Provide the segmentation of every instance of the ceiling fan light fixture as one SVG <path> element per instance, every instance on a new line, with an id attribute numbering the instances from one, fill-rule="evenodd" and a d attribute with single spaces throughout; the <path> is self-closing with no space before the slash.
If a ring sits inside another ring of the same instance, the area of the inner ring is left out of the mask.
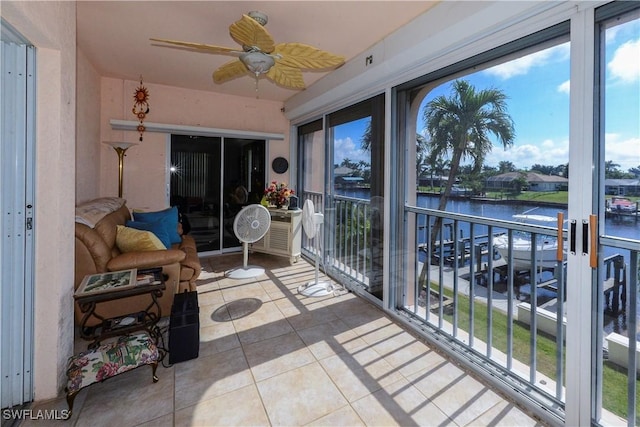
<path id="1" fill-rule="evenodd" d="M 271 67 L 275 66 L 275 62 L 274 58 L 269 55 L 265 54 L 261 52 L 248 52 L 240 54 L 239 58 L 240 60 L 250 72 L 256 75 L 263 74 L 267 73 Z"/>

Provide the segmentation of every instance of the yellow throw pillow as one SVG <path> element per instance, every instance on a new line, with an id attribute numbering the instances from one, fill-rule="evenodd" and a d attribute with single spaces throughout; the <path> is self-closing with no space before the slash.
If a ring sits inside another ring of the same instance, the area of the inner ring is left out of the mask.
<path id="1" fill-rule="evenodd" d="M 117 225 L 116 245 L 120 251 L 124 253 L 128 252 L 141 251 L 162 250 L 166 248 L 160 240 L 152 232 L 148 231 L 139 230 L 121 225 Z"/>

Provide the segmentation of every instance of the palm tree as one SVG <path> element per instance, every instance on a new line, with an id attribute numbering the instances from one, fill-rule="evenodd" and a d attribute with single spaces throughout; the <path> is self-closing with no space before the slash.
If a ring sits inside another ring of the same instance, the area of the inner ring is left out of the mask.
<path id="1" fill-rule="evenodd" d="M 496 89 L 488 89 L 477 91 L 467 80 L 455 80 L 452 85 L 451 97 L 440 96 L 429 102 L 424 109 L 424 118 L 430 139 L 430 148 L 434 157 L 450 157 L 450 173 L 444 191 L 441 195 L 438 209 L 444 211 L 462 160 L 468 158 L 472 160 L 474 170 L 480 171 L 485 157 L 492 150 L 492 142 L 489 137 L 492 133 L 505 148 L 512 146 L 515 135 L 514 123 L 506 110 L 506 94 Z M 441 218 L 437 218 L 431 237 L 432 248 L 434 246 L 441 223 Z"/>
<path id="2" fill-rule="evenodd" d="M 416 179 L 419 184 L 421 177 L 430 169 L 429 165 L 428 152 L 428 143 L 425 137 L 419 134 L 416 134 Z"/>
<path id="3" fill-rule="evenodd" d="M 517 170 L 517 169 L 513 163 L 509 161 L 500 161 L 498 165 L 498 171 L 500 174 L 504 173 L 513 172 Z M 535 165 L 531 168 L 533 169 L 536 165 Z"/>

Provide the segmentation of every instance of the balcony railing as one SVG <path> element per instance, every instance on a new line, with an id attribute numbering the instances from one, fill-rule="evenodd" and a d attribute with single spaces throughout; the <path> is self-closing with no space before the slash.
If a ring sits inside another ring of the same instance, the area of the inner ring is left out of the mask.
<path id="1" fill-rule="evenodd" d="M 398 275 L 403 288 L 395 298 L 398 311 L 459 353 L 467 356 L 478 369 L 500 377 L 513 388 L 528 395 L 539 405 L 562 420 L 565 395 L 563 379 L 565 375 L 566 297 L 566 254 L 564 242 L 568 231 L 552 227 L 463 215 L 416 207 L 406 207 L 404 220 L 406 245 Z M 640 252 L 637 243 L 622 238 L 601 238 L 607 250 L 600 269 L 599 285 L 593 294 L 603 317 L 595 320 L 599 325 L 595 342 L 603 342 L 599 375 L 601 410 L 598 417 L 615 422 L 626 417 L 629 425 L 637 425 L 635 410 L 638 384 L 636 378 L 637 355 L 640 350 L 635 339 L 628 340 L 624 334 L 637 328 L 638 260 Z M 345 284 L 360 286 L 371 293 L 380 273 L 374 266 L 376 246 L 371 231 L 377 213 L 368 200 L 339 196 L 330 199 L 330 208 L 325 209 L 325 266 L 329 273 Z M 626 402 L 602 394 L 602 383 L 605 390 L 622 387 Z M 304 197 L 313 198 L 318 212 L 322 195 L 306 193 Z M 318 252 L 303 240 L 303 249 L 309 254 Z M 616 377 L 623 385 L 611 384 Z"/>

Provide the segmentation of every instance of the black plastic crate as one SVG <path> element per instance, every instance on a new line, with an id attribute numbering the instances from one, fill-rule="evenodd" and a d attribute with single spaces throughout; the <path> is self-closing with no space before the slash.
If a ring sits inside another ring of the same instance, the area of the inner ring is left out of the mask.
<path id="1" fill-rule="evenodd" d="M 183 292 L 175 295 L 171 313 L 169 331 L 169 363 L 172 364 L 197 358 L 199 353 L 199 309 L 197 296 L 197 292 Z"/>

